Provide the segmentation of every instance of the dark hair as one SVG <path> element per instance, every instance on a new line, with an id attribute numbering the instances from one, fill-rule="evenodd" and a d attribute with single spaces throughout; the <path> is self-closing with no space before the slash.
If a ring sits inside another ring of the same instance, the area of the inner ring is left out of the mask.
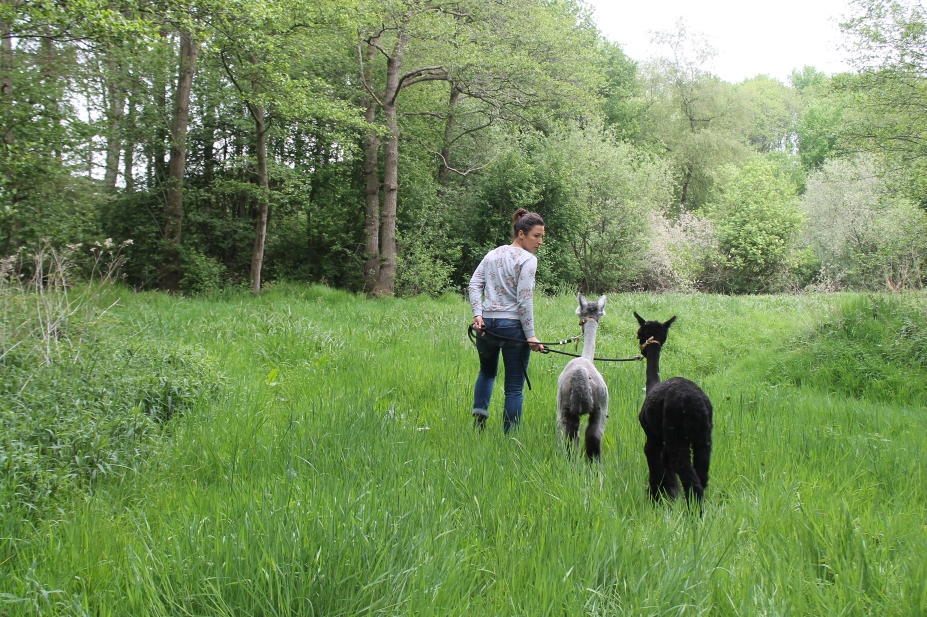
<path id="1" fill-rule="evenodd" d="M 513 214 L 513 237 L 518 238 L 518 231 L 523 231 L 526 235 L 530 232 L 532 228 L 538 225 L 545 226 L 543 218 L 538 214 L 534 212 L 529 212 L 524 208 L 520 208 Z"/>

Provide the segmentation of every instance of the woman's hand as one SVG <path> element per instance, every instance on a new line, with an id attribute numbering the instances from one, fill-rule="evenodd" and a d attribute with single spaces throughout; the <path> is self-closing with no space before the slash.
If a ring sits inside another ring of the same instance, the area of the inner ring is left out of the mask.
<path id="1" fill-rule="evenodd" d="M 485 326 L 482 316 L 475 316 L 473 319 L 473 327 L 480 331 L 484 330 Z"/>
<path id="2" fill-rule="evenodd" d="M 533 336 L 526 339 L 529 345 L 529 346 L 532 351 L 541 352 L 545 351 L 546 348 L 541 343 L 538 338 Z"/>

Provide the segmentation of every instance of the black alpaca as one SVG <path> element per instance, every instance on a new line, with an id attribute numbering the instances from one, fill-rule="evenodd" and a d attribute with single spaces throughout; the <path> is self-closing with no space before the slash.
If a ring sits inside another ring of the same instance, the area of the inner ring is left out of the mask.
<path id="1" fill-rule="evenodd" d="M 656 501 L 665 496 L 671 499 L 677 498 L 679 490 L 677 475 L 681 481 L 688 501 L 693 491 L 700 506 L 707 486 L 711 451 L 711 433 L 713 425 L 713 408 L 708 396 L 692 381 L 679 376 L 660 382 L 659 361 L 662 345 L 666 342 L 669 327 L 676 320 L 675 316 L 664 323 L 657 321 L 646 321 L 635 312 L 633 313 L 640 325 L 637 335 L 641 345 L 641 352 L 647 360 L 646 381 L 646 397 L 639 416 L 640 423 L 646 435 L 645 451 L 650 473 L 649 481 L 651 498 Z"/>

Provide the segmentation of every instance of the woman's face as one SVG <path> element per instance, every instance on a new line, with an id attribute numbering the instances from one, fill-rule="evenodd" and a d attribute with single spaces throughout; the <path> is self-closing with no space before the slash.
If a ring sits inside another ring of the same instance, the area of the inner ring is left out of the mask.
<path id="1" fill-rule="evenodd" d="M 528 233 L 521 230 L 518 231 L 518 238 L 522 247 L 532 253 L 536 253 L 539 248 L 543 243 L 543 240 L 545 229 L 543 225 L 534 225 Z"/>

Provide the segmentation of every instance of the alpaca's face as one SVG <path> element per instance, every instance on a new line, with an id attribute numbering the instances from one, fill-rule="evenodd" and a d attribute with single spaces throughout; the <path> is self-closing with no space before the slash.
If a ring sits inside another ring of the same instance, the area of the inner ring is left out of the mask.
<path id="1" fill-rule="evenodd" d="M 652 321 L 646 321 L 635 312 L 634 314 L 640 325 L 637 335 L 641 346 L 652 337 L 662 345 L 666 342 L 669 328 L 677 316 L 674 316 L 666 322 Z"/>
<path id="2" fill-rule="evenodd" d="M 604 310 L 606 303 L 606 296 L 601 296 L 598 301 L 592 302 L 587 301 L 581 294 L 577 294 L 579 305 L 576 312 L 580 319 L 593 319 L 597 321 L 604 315 Z"/>

